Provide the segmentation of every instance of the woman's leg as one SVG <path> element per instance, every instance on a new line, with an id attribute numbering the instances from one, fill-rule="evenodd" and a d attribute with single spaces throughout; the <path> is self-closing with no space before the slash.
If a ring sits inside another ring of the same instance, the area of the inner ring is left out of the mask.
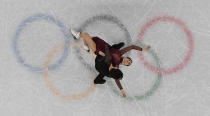
<path id="1" fill-rule="evenodd" d="M 97 51 L 96 50 L 96 44 L 92 39 L 92 37 L 87 33 L 80 33 L 80 36 L 83 40 L 84 44 L 88 46 L 92 51 L 93 52 Z"/>

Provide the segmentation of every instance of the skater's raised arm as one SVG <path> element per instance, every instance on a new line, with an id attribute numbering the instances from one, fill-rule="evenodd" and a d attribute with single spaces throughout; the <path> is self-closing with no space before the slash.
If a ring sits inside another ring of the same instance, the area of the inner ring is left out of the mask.
<path id="1" fill-rule="evenodd" d="M 147 48 L 142 48 L 138 46 L 134 45 L 130 45 L 132 46 L 129 46 L 125 48 L 122 49 L 121 52 L 122 55 L 129 51 L 133 49 L 136 50 L 144 52 L 150 49 L 150 46 L 145 47 Z"/>
<path id="2" fill-rule="evenodd" d="M 129 51 L 133 49 L 140 51 L 144 50 L 141 48 L 141 47 L 133 45 L 132 45 L 130 46 L 129 46 L 125 48 L 122 49 L 121 52 L 122 55 Z"/>
<path id="3" fill-rule="evenodd" d="M 123 97 L 126 97 L 126 95 L 125 91 L 124 91 L 122 86 L 120 82 L 120 80 L 115 80 L 115 82 L 120 90 Z"/>

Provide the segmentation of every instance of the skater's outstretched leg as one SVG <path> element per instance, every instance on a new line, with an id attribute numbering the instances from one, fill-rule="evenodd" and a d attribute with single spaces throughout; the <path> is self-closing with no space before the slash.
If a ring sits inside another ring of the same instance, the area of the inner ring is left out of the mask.
<path id="1" fill-rule="evenodd" d="M 89 52 L 91 48 L 92 52 L 95 52 L 96 50 L 96 43 L 93 41 L 91 36 L 87 33 L 83 33 L 77 32 L 72 29 L 70 29 L 70 31 L 75 38 L 77 39 L 81 38 L 83 41 L 83 45 L 84 49 L 88 51 Z"/>
<path id="2" fill-rule="evenodd" d="M 91 36 L 87 33 L 80 33 L 80 37 L 82 38 L 85 45 L 87 45 L 94 53 L 96 50 L 96 43 L 93 41 Z"/>

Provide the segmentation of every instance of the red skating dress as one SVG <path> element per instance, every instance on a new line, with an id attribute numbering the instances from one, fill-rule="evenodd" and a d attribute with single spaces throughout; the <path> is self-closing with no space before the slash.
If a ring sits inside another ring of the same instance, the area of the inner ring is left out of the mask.
<path id="1" fill-rule="evenodd" d="M 110 53 L 112 57 L 112 63 L 114 67 L 119 67 L 119 65 L 122 61 L 123 59 L 122 55 L 129 51 L 133 49 L 137 50 L 142 51 L 142 48 L 134 45 L 130 45 L 132 46 L 129 46 L 125 48 L 124 48 L 121 50 L 119 50 L 115 48 L 110 48 Z M 105 53 L 105 45 L 109 45 L 110 46 L 108 43 L 98 37 L 92 37 L 92 39 L 96 44 L 96 49 L 95 54 L 98 55 L 100 50 L 102 52 Z"/>

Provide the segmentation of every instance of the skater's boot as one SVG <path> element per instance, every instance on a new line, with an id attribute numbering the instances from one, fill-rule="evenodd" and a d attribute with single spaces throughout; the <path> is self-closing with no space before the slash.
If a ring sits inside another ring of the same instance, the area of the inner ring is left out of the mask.
<path id="1" fill-rule="evenodd" d="M 103 84 L 107 81 L 103 79 L 98 80 L 100 79 L 95 79 L 94 82 L 94 84 Z"/>
<path id="2" fill-rule="evenodd" d="M 103 79 L 105 77 L 101 74 L 100 74 L 95 78 L 94 83 L 95 84 L 103 84 L 107 81 Z"/>
<path id="3" fill-rule="evenodd" d="M 125 45 L 124 42 L 120 42 L 120 43 L 112 45 L 111 48 L 119 49 L 123 47 Z"/>
<path id="4" fill-rule="evenodd" d="M 78 32 L 72 29 L 70 29 L 71 34 L 72 34 L 74 39 L 76 40 L 80 39 L 80 32 Z M 89 47 L 88 46 L 83 43 L 85 42 L 82 42 L 82 48 L 88 52 L 90 51 Z"/>
<path id="5" fill-rule="evenodd" d="M 70 31 L 73 36 L 73 37 L 75 40 L 80 38 L 80 32 L 78 32 L 72 29 L 70 29 Z"/>

